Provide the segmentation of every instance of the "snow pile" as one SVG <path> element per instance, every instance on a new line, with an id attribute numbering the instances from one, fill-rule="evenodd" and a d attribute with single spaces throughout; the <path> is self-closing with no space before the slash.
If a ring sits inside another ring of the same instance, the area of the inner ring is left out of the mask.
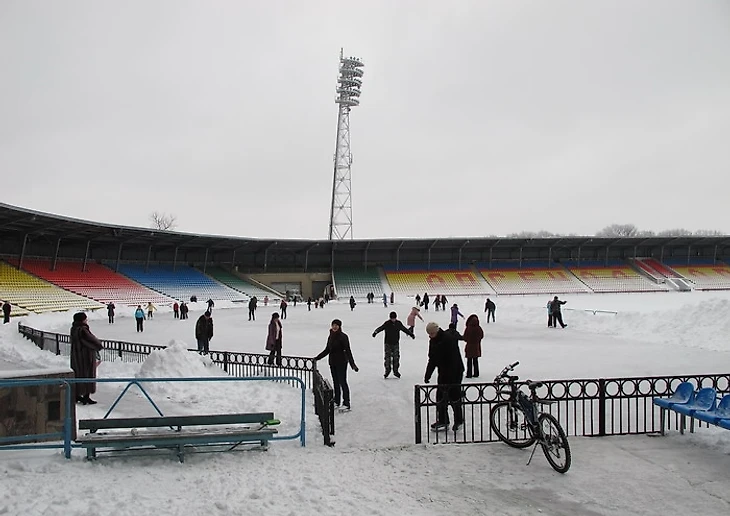
<path id="1" fill-rule="evenodd" d="M 69 358 L 56 355 L 47 351 L 43 351 L 32 342 L 19 334 L 16 324 L 8 324 L 4 325 L 0 325 L 0 362 L 4 362 L 8 367 L 4 369 L 13 368 L 8 366 L 14 366 L 18 369 L 69 369 Z"/>

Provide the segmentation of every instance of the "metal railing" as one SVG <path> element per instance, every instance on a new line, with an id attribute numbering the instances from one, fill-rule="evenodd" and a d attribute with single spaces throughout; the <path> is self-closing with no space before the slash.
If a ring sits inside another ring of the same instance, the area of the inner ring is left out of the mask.
<path id="1" fill-rule="evenodd" d="M 681 382 L 687 381 L 693 383 L 697 389 L 704 387 L 714 387 L 719 395 L 730 394 L 730 373 L 726 374 L 640 377 L 588 379 L 546 380 L 536 393 L 543 403 L 540 409 L 557 417 L 568 436 L 602 436 L 655 433 L 661 432 L 660 409 L 652 404 L 653 397 L 669 397 Z M 474 443 L 499 441 L 490 426 L 490 412 L 493 405 L 508 398 L 508 394 L 500 392 L 498 386 L 492 383 L 461 384 L 461 400 L 465 423 L 458 431 L 432 432 L 429 426 L 436 420 L 435 413 L 438 402 L 436 385 L 416 385 L 414 391 L 415 443 L 424 442 L 433 443 Z M 665 418 L 669 429 L 679 429 L 679 414 Z M 525 382 L 517 382 L 521 386 L 525 387 Z"/>
<path id="2" fill-rule="evenodd" d="M 334 446 L 334 441 L 332 437 L 335 433 L 335 420 L 334 413 L 335 409 L 334 402 L 334 392 L 328 381 L 322 376 L 317 368 L 313 373 L 313 389 L 315 413 L 318 417 L 320 422 L 325 445 L 330 446 Z"/>
<path id="3" fill-rule="evenodd" d="M 308 389 L 312 388 L 315 412 L 320 420 L 325 445 L 331 446 L 335 443 L 331 438 L 335 431 L 334 408 L 334 394 L 329 382 L 318 372 L 315 361 L 310 357 L 282 356 L 282 366 L 268 364 L 269 355 L 224 351 L 211 351 L 206 354 L 229 375 L 238 378 L 260 376 L 272 377 L 272 381 L 281 382 L 297 387 L 300 380 Z M 100 353 L 103 361 L 119 360 L 125 362 L 142 363 L 151 352 L 165 349 L 165 347 L 138 343 L 101 339 L 103 348 Z M 57 355 L 70 356 L 70 335 L 44 331 L 18 324 L 18 331 L 42 349 L 53 352 Z"/>
<path id="4" fill-rule="evenodd" d="M 313 388 L 313 379 L 314 362 L 311 358 L 291 356 L 282 356 L 282 366 L 268 365 L 269 355 L 226 351 L 211 351 L 206 354 L 228 374 L 236 377 L 267 376 L 297 377 L 304 382 L 307 388 Z M 103 347 L 100 353 L 102 361 L 112 361 L 119 360 L 123 362 L 140 363 L 144 361 L 148 355 L 154 351 L 165 349 L 167 347 L 138 343 L 100 339 Z M 41 349 L 53 352 L 57 355 L 70 356 L 70 335 L 41 331 L 18 323 L 18 329 L 20 333 L 33 342 Z M 288 380 L 284 382 L 294 385 L 293 381 Z M 198 352 L 195 348 L 188 351 Z"/>

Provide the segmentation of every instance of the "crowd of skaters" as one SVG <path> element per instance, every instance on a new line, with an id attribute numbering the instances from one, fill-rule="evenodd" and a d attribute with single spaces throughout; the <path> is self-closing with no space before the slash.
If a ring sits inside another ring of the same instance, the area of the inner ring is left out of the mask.
<path id="1" fill-rule="evenodd" d="M 429 340 L 428 359 L 423 382 L 429 383 L 433 374 L 437 372 L 437 418 L 431 429 L 438 431 L 448 429 L 450 422 L 448 407 L 451 406 L 454 416 L 453 431 L 459 430 L 463 423 L 461 384 L 464 378 L 479 378 L 479 361 L 484 332 L 477 314 L 471 314 L 466 318 L 455 302 L 450 308 L 450 323 L 446 331 L 433 321 L 425 325 Z M 342 331 L 342 320 L 334 319 L 331 324 L 325 349 L 312 360 L 318 361 L 328 356 L 335 397 L 335 405 L 349 411 L 351 403 L 347 374 L 348 368 L 359 371 L 354 359 L 348 335 Z M 384 350 L 384 378 L 400 378 L 400 333 L 415 339 L 414 331 L 417 320 L 425 321 L 421 314 L 421 308 L 428 310 L 430 299 L 428 293 L 415 296 L 416 305 L 411 308 L 404 326 L 395 311 L 391 311 L 387 320 L 372 332 L 373 339 L 382 331 Z M 72 367 L 79 377 L 95 377 L 95 366 L 90 368 L 88 364 L 96 364 L 95 359 L 89 360 L 78 349 L 94 350 L 98 359 L 98 352 L 84 315 L 75 314 L 72 330 Z M 267 364 L 282 367 L 283 319 L 287 318 L 287 299 L 281 299 L 278 312 L 273 313 L 267 327 L 266 349 L 269 353 Z M 198 352 L 208 353 L 213 333 L 213 299 L 208 299 L 206 310 L 198 319 L 194 328 Z M 567 326 L 562 319 L 561 306 L 567 303 L 556 296 L 547 303 L 548 327 Z M 134 313 L 138 332 L 144 331 L 144 320 L 153 318 L 157 308 L 150 302 L 143 308 L 139 304 Z M 184 301 L 172 304 L 174 319 L 187 319 L 188 307 Z M 82 384 L 90 387 L 76 395 L 77 402 L 85 404 L 96 403 L 88 397 L 94 390 L 94 384 Z M 484 308 L 487 323 L 495 321 L 496 304 L 487 297 Z M 331 299 L 326 292 L 321 298 L 314 300 L 310 297 L 307 301 L 308 311 L 313 305 L 322 309 Z M 433 303 L 436 309 L 446 311 L 448 301 L 444 295 L 435 295 Z M 249 302 L 249 321 L 254 321 L 259 300 L 254 295 Z M 110 325 L 114 323 L 115 306 L 111 301 L 107 306 Z M 396 301 L 392 292 L 389 298 L 383 293 L 383 305 Z M 459 318 L 466 320 L 463 334 L 458 331 Z M 353 296 L 349 297 L 349 305 L 352 312 L 357 304 Z M 375 296 L 370 292 L 366 297 L 369 303 L 374 303 Z M 459 341 L 465 342 L 464 350 L 465 368 Z M 268 306 L 269 298 L 264 296 L 264 306 Z M 78 350 L 74 356 L 74 341 Z M 73 329 L 83 325 L 81 330 Z"/>

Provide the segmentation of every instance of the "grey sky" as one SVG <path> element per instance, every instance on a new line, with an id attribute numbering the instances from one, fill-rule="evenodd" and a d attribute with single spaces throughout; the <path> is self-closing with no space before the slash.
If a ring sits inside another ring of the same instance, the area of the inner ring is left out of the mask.
<path id="1" fill-rule="evenodd" d="M 354 234 L 356 238 L 476 236 L 545 229 L 553 232 L 590 234 L 613 222 L 630 222 L 648 231 L 673 228 L 730 230 L 727 203 L 730 180 L 730 6 L 727 0 L 496 1 L 220 1 L 2 0 L 0 8 L 0 201 L 34 209 L 103 222 L 147 226 L 152 210 L 176 214 L 181 231 L 260 237 L 327 238 L 336 124 L 335 87 L 340 46 L 366 63 L 361 106 L 352 112 Z"/>

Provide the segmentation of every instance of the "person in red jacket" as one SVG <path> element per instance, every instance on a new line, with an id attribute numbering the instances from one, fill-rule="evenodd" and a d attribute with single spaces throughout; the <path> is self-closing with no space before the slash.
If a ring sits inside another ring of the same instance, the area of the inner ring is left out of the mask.
<path id="1" fill-rule="evenodd" d="M 481 342 L 484 336 L 483 330 L 480 325 L 478 317 L 475 313 L 467 317 L 466 326 L 463 335 L 463 339 L 466 343 L 465 348 L 465 354 L 467 361 L 467 365 L 466 378 L 479 378 L 479 359 L 481 356 Z"/>

